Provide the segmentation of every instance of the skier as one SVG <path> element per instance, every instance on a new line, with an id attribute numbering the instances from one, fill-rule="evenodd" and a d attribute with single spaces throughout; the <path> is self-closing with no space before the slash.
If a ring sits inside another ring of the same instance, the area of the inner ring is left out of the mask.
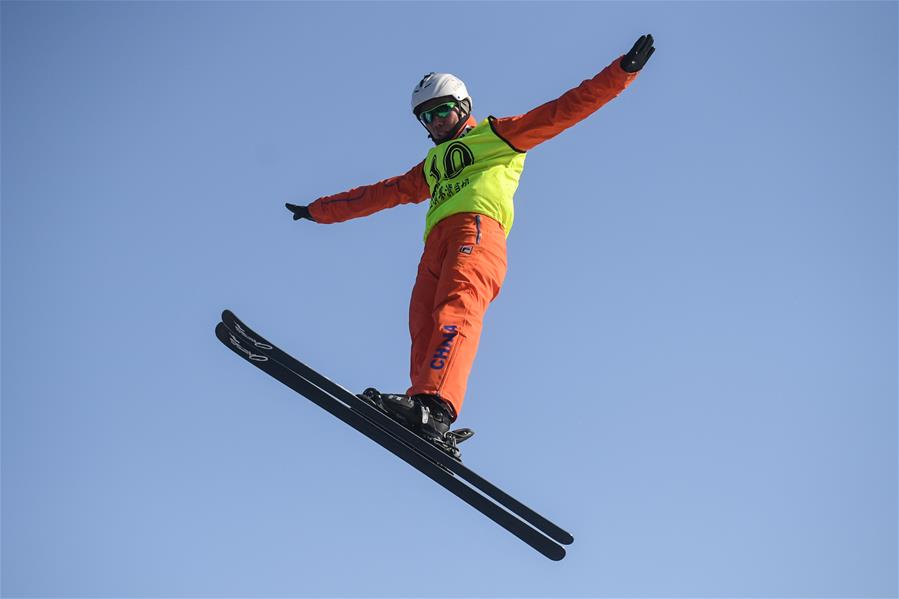
<path id="1" fill-rule="evenodd" d="M 455 446 L 447 431 L 460 413 L 481 332 L 484 314 L 501 289 L 506 270 L 506 239 L 513 223 L 513 199 L 528 151 L 589 116 L 628 87 L 655 51 L 652 35 L 642 35 L 628 53 L 616 59 L 599 73 L 555 99 L 519 116 L 500 118 L 490 116 L 479 123 L 473 115 L 471 98 L 464 83 L 453 75 L 433 72 L 425 75 L 412 91 L 412 111 L 435 145 L 423 160 L 405 174 L 334 195 L 319 198 L 307 206 L 286 203 L 295 220 L 306 219 L 326 225 L 364 216 L 401 204 L 418 203 L 431 198 L 425 221 L 424 248 L 410 302 L 409 323 L 411 338 L 411 385 L 404 394 L 382 394 L 371 388 L 363 395 L 433 443 Z"/>

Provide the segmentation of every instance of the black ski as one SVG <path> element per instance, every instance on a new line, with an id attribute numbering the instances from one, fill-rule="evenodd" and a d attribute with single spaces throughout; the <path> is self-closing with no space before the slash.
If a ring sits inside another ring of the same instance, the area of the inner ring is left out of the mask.
<path id="1" fill-rule="evenodd" d="M 573 543 L 572 535 L 500 489 L 437 447 L 429 443 L 405 427 L 385 416 L 378 410 L 349 391 L 283 351 L 254 331 L 229 310 L 223 310 L 222 320 L 230 330 L 243 338 L 244 345 L 250 345 L 259 353 L 268 357 L 303 377 L 357 411 L 424 455 L 453 472 L 557 542 L 565 545 Z"/>
<path id="2" fill-rule="evenodd" d="M 238 355 L 387 449 L 485 515 L 548 558 L 557 561 L 565 557 L 565 549 L 532 527 L 457 478 L 450 472 L 366 418 L 332 395 L 323 390 L 302 376 L 259 351 L 258 347 L 250 344 L 223 323 L 219 323 L 215 330 L 217 338 Z"/>

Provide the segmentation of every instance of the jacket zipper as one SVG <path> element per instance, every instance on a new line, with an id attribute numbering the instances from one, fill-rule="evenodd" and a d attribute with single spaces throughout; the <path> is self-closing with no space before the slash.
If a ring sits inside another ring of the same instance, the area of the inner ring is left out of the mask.
<path id="1" fill-rule="evenodd" d="M 479 245 L 481 237 L 481 219 L 480 215 L 476 215 L 475 218 L 477 231 L 476 240 L 476 244 L 478 244 Z"/>

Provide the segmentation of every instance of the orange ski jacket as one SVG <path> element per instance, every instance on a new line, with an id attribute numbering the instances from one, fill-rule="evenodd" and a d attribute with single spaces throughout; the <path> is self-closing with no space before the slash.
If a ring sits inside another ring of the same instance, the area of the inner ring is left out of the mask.
<path id="1" fill-rule="evenodd" d="M 558 98 L 548 102 L 522 115 L 502 118 L 490 118 L 494 132 L 516 150 L 524 153 L 584 119 L 616 97 L 633 82 L 639 73 L 629 73 L 620 68 L 620 56 L 594 77 L 584 81 Z M 359 187 L 337 194 L 319 198 L 309 205 L 310 216 L 318 223 L 329 224 L 370 215 L 376 212 L 402 204 L 419 203 L 429 198 L 431 193 L 424 172 L 424 160 L 402 175 L 386 179 L 374 184 Z M 470 118 L 472 126 L 477 123 Z"/>

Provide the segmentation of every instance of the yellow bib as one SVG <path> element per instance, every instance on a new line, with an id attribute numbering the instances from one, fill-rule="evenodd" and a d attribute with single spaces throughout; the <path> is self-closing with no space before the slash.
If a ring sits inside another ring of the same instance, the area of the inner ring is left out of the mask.
<path id="1" fill-rule="evenodd" d="M 487 118 L 462 137 L 444 142 L 430 150 L 424 163 L 424 173 L 431 191 L 430 206 L 426 216 L 425 241 L 435 225 L 443 219 L 454 214 L 468 212 L 484 214 L 500 222 L 507 237 L 514 221 L 513 197 L 518 185 L 526 154 L 516 150 L 496 134 L 492 127 L 492 117 Z"/>

